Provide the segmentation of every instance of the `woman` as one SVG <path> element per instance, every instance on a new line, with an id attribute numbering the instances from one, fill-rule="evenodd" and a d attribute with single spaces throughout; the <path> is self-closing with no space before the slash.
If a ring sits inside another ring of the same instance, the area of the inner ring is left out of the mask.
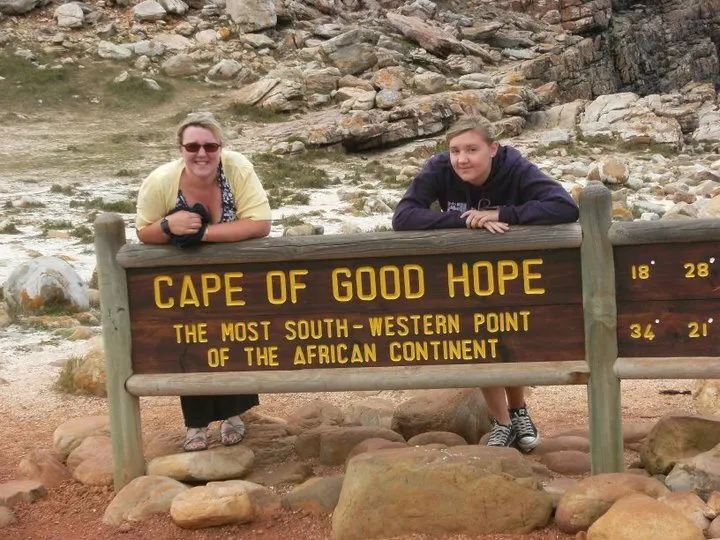
<path id="1" fill-rule="evenodd" d="M 224 138 L 221 126 L 211 113 L 200 112 L 189 114 L 176 130 L 181 158 L 158 167 L 143 181 L 138 196 L 136 225 L 138 237 L 142 243 L 155 244 L 172 243 L 186 246 L 188 240 L 207 242 L 232 242 L 268 236 L 271 226 L 271 212 L 267 197 L 251 164 L 242 154 L 223 149 Z M 183 447 L 187 451 L 205 450 L 208 446 L 207 427 L 210 422 L 221 419 L 220 434 L 223 445 L 238 444 L 244 437 L 245 425 L 238 415 L 259 403 L 257 394 L 249 395 L 203 396 L 180 396 L 187 432 Z"/>
<path id="2" fill-rule="evenodd" d="M 491 123 L 482 117 L 466 117 L 457 121 L 446 133 L 447 151 L 432 157 L 413 181 L 394 212 L 393 225 L 394 230 L 419 230 L 449 228 L 485 229 L 491 233 L 505 233 L 512 224 L 555 224 L 577 221 L 579 214 L 577 205 L 561 185 L 549 177 L 512 147 L 499 145 Z M 540 435 L 528 412 L 524 397 L 524 387 L 482 388 L 485 400 L 493 417 L 493 425 L 487 444 L 491 446 L 511 446 L 515 444 L 523 451 L 529 452 L 540 444 Z M 441 212 L 430 208 L 435 200 L 439 202 Z"/>

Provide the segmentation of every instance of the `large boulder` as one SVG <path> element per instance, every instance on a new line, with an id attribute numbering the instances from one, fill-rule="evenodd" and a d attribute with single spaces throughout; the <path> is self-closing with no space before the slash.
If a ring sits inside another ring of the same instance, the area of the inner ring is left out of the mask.
<path id="1" fill-rule="evenodd" d="M 595 522 L 590 528 L 587 535 L 587 540 L 656 540 L 660 538 L 678 540 L 704 540 L 705 536 L 689 519 L 675 509 L 644 494 L 635 493 L 624 496 L 612 505 L 609 511 Z"/>
<path id="2" fill-rule="evenodd" d="M 540 490 L 530 465 L 517 450 L 509 448 L 494 448 L 483 446 L 458 446 L 444 449 L 421 447 L 383 450 L 359 454 L 349 461 L 338 504 L 333 514 L 332 539 L 363 540 L 418 534 L 440 537 L 447 534 L 476 536 L 481 534 L 498 533 L 518 534 L 528 532 L 546 525 L 552 512 L 551 497 Z"/>
<path id="3" fill-rule="evenodd" d="M 631 493 L 642 493 L 656 498 L 670 491 L 658 480 L 630 473 L 606 473 L 589 477 L 584 479 L 568 489 L 559 501 L 555 516 L 555 520 L 561 531 L 568 533 L 575 533 L 588 528 L 612 506 L 615 501 Z"/>
<path id="4" fill-rule="evenodd" d="M 39 313 L 51 308 L 73 311 L 86 311 L 89 307 L 88 289 L 86 285 L 70 264 L 63 260 L 55 257 L 40 257 L 25 262 L 16 268 L 7 279 L 4 289 L 4 296 L 9 307 L 12 311 L 25 313 Z"/>
<path id="5" fill-rule="evenodd" d="M 681 415 L 668 415 L 660 419 L 648 435 L 641 447 L 640 454 L 641 461 L 646 470 L 652 474 L 667 474 L 678 461 L 689 458 L 706 451 L 710 450 L 720 443 L 720 418 L 709 416 Z"/>
<path id="6" fill-rule="evenodd" d="M 395 410 L 392 428 L 403 435 L 407 439 L 424 432 L 435 431 L 443 431 L 457 433 L 470 443 L 477 443 L 480 439 L 491 428 L 491 419 L 481 391 L 477 389 L 426 390 L 399 405 Z"/>
<path id="7" fill-rule="evenodd" d="M 188 489 L 185 485 L 173 479 L 162 476 L 142 476 L 134 479 L 122 488 L 108 506 L 103 516 L 103 523 L 117 526 L 126 521 L 134 522 L 143 521 L 156 514 L 169 512 L 172 500 L 180 493 Z"/>
<path id="8" fill-rule="evenodd" d="M 0 0 L 0 13 L 11 15 L 18 15 L 26 13 L 43 3 L 42 0 Z"/>

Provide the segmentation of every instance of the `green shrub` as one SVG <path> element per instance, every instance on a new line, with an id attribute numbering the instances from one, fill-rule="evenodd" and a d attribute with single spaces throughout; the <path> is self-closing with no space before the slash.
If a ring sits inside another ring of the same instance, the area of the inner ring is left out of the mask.
<path id="1" fill-rule="evenodd" d="M 82 357 L 74 356 L 67 359 L 66 363 L 63 366 L 59 374 L 56 384 L 57 389 L 63 392 L 70 393 L 77 393 L 74 384 L 74 374 L 82 362 Z"/>

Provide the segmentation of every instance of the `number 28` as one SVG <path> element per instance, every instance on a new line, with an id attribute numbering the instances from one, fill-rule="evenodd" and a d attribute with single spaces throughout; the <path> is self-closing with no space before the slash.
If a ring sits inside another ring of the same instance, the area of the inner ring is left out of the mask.
<path id="1" fill-rule="evenodd" d="M 709 277 L 709 264 L 704 262 L 700 263 L 686 263 L 682 266 L 685 270 L 685 277 L 690 279 L 697 277 Z"/>

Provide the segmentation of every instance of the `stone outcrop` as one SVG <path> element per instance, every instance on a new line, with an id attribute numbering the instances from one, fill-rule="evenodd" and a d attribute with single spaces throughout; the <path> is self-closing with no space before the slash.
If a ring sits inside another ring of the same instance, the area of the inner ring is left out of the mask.
<path id="1" fill-rule="evenodd" d="M 53 257 L 40 257 L 28 261 L 18 266 L 8 277 L 4 287 L 4 297 L 11 310 L 24 313 L 36 313 L 44 311 L 50 308 L 56 308 L 74 311 L 86 311 L 89 307 L 89 300 L 87 286 L 74 270 L 71 265 L 61 259 Z"/>
<path id="2" fill-rule="evenodd" d="M 539 490 L 531 469 L 517 450 L 479 446 L 457 446 L 442 450 L 425 447 L 417 447 L 360 454 L 349 461 L 338 504 L 333 514 L 332 537 L 338 539 L 368 539 L 407 535 L 415 533 L 438 536 L 448 533 L 474 535 L 492 533 L 523 533 L 543 526 L 548 522 L 552 508 L 551 498 Z"/>
<path id="3" fill-rule="evenodd" d="M 658 480 L 629 473 L 607 473 L 593 476 L 582 480 L 567 490 L 560 500 L 555 515 L 555 520 L 561 531 L 568 533 L 574 533 L 587 529 L 619 499 L 631 493 L 641 493 L 656 498 L 670 491 Z"/>
<path id="4" fill-rule="evenodd" d="M 667 474 L 678 461 L 695 456 L 701 453 L 712 449 L 720 443 L 720 419 L 711 416 L 669 415 L 660 419 L 648 435 L 641 448 L 640 457 L 644 467 L 652 474 Z"/>

